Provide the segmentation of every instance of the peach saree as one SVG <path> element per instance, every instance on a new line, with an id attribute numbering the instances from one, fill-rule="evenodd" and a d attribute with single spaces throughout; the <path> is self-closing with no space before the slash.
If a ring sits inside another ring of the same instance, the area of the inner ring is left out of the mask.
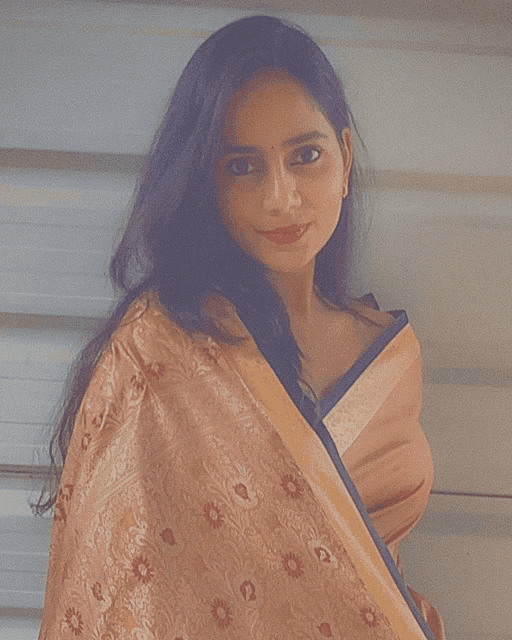
<path id="1" fill-rule="evenodd" d="M 104 351 L 80 408 L 62 477 L 55 512 L 46 597 L 40 640 L 89 639 L 185 640 L 248 639 L 431 640 L 435 638 L 403 584 L 385 542 L 396 557 L 396 544 L 417 519 L 412 503 L 422 502 L 424 489 L 396 492 L 393 500 L 369 497 L 370 519 L 340 458 L 368 437 L 371 450 L 379 447 L 379 425 L 417 421 L 418 389 L 406 388 L 420 357 L 412 331 L 406 324 L 360 375 L 337 403 L 326 397 L 325 417 L 316 433 L 296 407 L 249 335 L 240 346 L 223 345 L 202 334 L 189 335 L 170 321 L 153 292 L 136 299 Z M 356 447 L 353 479 L 361 482 L 363 501 L 370 485 Z M 397 532 L 393 516 L 399 504 L 405 512 Z M 232 322 L 244 333 L 243 324 L 232 318 Z M 429 490 L 428 478 L 418 485 Z M 374 530 L 380 525 L 384 542 Z M 419 602 L 428 615 L 428 604 Z"/>

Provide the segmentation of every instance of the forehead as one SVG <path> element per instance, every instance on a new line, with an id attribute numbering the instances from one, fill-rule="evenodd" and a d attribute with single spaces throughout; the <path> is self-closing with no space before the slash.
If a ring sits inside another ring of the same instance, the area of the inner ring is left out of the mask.
<path id="1" fill-rule="evenodd" d="M 323 114 L 320 108 L 300 82 L 283 72 L 273 71 L 258 74 L 234 94 L 228 103 L 224 121 L 223 134 L 225 142 L 261 146 L 265 146 L 266 142 L 289 139 L 307 131 L 315 130 L 336 137 L 334 130 Z"/>

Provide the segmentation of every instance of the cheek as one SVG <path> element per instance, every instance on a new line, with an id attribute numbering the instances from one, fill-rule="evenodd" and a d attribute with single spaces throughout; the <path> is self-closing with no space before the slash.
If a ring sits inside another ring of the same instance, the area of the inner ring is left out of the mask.
<path id="1" fill-rule="evenodd" d="M 217 201 L 222 222 L 233 239 L 241 246 L 246 248 L 247 241 L 246 237 L 248 229 L 248 224 L 250 216 L 247 211 L 247 196 L 242 195 L 238 189 L 234 188 L 225 188 L 220 191 Z"/>
<path id="2" fill-rule="evenodd" d="M 247 194 L 235 186 L 231 186 L 222 190 L 221 195 L 218 201 L 222 218 L 227 226 L 241 227 L 251 218 L 250 205 L 250 199 Z"/>
<path id="3" fill-rule="evenodd" d="M 310 180 L 303 194 L 307 197 L 308 204 L 316 209 L 322 209 L 327 216 L 340 211 L 343 198 L 343 176 L 338 172 L 334 170 L 325 172 L 320 178 Z"/>

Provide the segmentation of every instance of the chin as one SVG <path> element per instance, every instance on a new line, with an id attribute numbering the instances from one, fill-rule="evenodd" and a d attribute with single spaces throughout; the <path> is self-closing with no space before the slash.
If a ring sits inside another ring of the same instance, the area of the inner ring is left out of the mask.
<path id="1" fill-rule="evenodd" d="M 288 274 L 300 273 L 307 269 L 313 263 L 314 265 L 314 257 L 310 259 L 299 259 L 295 260 L 291 259 L 275 260 L 271 260 L 259 261 L 264 265 L 267 270 L 277 273 Z"/>

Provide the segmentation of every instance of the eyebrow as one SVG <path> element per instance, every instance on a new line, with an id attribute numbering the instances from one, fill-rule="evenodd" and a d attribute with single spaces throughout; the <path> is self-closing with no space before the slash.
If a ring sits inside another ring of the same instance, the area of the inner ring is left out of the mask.
<path id="1" fill-rule="evenodd" d="M 282 143 L 282 147 L 286 148 L 298 145 L 312 140 L 328 138 L 328 135 L 315 130 L 294 137 L 287 140 Z M 221 147 L 224 154 L 232 154 L 230 153 L 238 154 L 253 153 L 258 151 L 258 148 L 254 146 L 241 146 L 225 144 Z"/>

